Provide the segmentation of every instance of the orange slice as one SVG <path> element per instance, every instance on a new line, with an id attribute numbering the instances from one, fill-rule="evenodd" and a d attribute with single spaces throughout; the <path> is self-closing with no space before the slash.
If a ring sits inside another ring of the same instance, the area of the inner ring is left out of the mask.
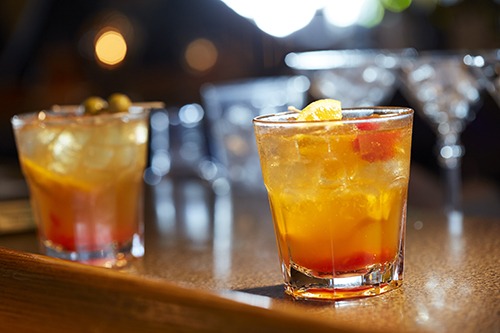
<path id="1" fill-rule="evenodd" d="M 322 99 L 311 103 L 304 108 L 299 114 L 297 118 L 298 121 L 307 121 L 330 120 L 338 120 L 342 119 L 342 115 L 341 102 L 337 100 L 331 99 Z"/>
<path id="2" fill-rule="evenodd" d="M 46 189 L 51 189 L 57 192 L 61 192 L 63 187 L 66 188 L 71 187 L 76 190 L 85 191 L 91 191 L 92 189 L 91 185 L 84 182 L 76 178 L 73 178 L 66 175 L 59 175 L 55 173 L 50 171 L 43 167 L 28 159 L 24 158 L 22 160 L 22 164 L 27 177 L 32 179 L 37 185 Z"/>

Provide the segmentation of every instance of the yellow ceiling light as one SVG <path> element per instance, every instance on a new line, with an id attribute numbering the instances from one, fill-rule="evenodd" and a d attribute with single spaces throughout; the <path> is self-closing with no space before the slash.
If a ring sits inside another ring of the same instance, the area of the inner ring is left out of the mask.
<path id="1" fill-rule="evenodd" d="M 110 28 L 104 28 L 95 42 L 95 54 L 96 58 L 100 64 L 106 67 L 115 67 L 121 64 L 125 58 L 127 51 L 127 44 L 125 39 L 122 34 L 114 29 Z"/>

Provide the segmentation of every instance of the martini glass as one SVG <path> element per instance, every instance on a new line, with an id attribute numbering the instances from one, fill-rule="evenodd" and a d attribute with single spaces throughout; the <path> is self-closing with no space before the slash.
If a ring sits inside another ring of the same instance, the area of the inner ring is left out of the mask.
<path id="1" fill-rule="evenodd" d="M 500 106 L 500 49 L 495 49 L 491 50 L 487 50 L 475 52 L 471 52 L 464 56 L 463 60 L 470 70 L 472 74 L 476 76 L 481 85 L 488 91 L 499 106 Z"/>
<path id="2" fill-rule="evenodd" d="M 443 174 L 445 212 L 450 220 L 462 220 L 462 192 L 461 163 L 465 150 L 460 139 L 462 133 L 466 127 L 475 117 L 475 110 L 480 100 L 480 84 L 468 70 L 463 61 L 465 53 L 429 51 L 420 53 L 417 57 L 404 57 L 401 62 L 401 75 L 402 87 L 409 100 L 413 102 L 416 110 L 431 126 L 437 137 L 436 147 L 438 162 Z"/>
<path id="3" fill-rule="evenodd" d="M 352 49 L 350 50 L 327 50 L 293 53 L 288 54 L 285 58 L 285 63 L 298 74 L 306 75 L 311 81 L 310 95 L 313 99 L 330 98 L 340 98 L 344 107 L 377 106 L 387 102 L 393 95 L 397 87 L 397 70 L 401 55 L 407 56 L 415 53 L 414 49 L 406 49 L 394 51 L 369 49 Z"/>

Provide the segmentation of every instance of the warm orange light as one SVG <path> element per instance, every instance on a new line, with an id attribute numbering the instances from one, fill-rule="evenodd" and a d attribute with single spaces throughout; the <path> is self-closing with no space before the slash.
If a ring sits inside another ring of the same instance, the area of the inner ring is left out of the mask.
<path id="1" fill-rule="evenodd" d="M 217 60 L 218 56 L 218 52 L 214 44 L 210 41 L 206 39 L 201 38 L 193 41 L 187 46 L 185 53 L 185 60 L 189 68 L 195 71 L 200 72 L 205 72 L 212 68 L 215 64 Z"/>
<path id="2" fill-rule="evenodd" d="M 101 63 L 106 66 L 114 67 L 120 64 L 124 59 L 127 53 L 127 44 L 122 34 L 114 30 L 106 29 L 97 39 L 95 43 L 95 53 L 97 60 Z"/>

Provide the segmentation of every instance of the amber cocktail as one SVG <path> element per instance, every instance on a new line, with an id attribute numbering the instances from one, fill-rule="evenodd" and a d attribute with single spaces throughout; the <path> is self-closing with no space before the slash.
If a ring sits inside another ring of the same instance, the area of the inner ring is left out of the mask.
<path id="1" fill-rule="evenodd" d="M 375 107 L 375 108 L 342 109 L 342 120 L 328 120 L 297 121 L 298 112 L 288 112 L 254 118 L 254 125 L 264 182 L 268 192 L 284 279 L 286 293 L 298 299 L 337 299 L 375 295 L 397 288 L 402 284 L 403 272 L 407 192 L 409 177 L 413 111 L 407 108 Z"/>
<path id="2" fill-rule="evenodd" d="M 43 252 L 51 256 L 100 266 L 117 267 L 125 265 L 131 258 L 144 256 L 143 229 L 142 176 L 146 161 L 148 134 L 148 109 L 132 106 L 128 112 L 110 113 L 95 115 L 78 114 L 76 110 L 55 112 L 47 111 L 15 116 L 12 120 L 21 166 L 29 186 L 33 211 L 38 228 L 40 242 Z"/>

